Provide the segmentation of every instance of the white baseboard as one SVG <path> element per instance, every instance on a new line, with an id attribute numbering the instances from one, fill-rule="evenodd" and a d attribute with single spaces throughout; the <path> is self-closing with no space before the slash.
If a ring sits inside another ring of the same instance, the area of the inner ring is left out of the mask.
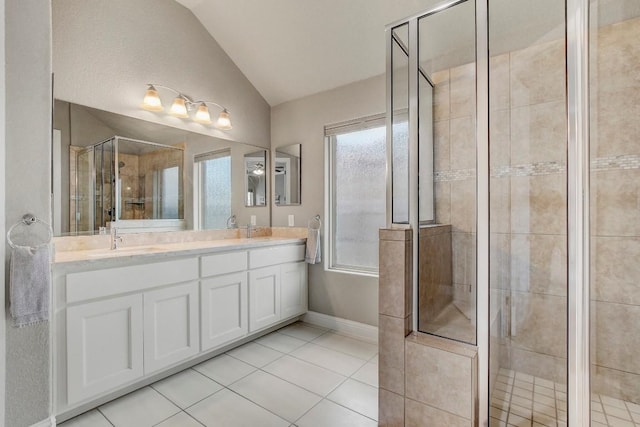
<path id="1" fill-rule="evenodd" d="M 374 326 L 332 316 L 316 312 L 310 311 L 303 316 L 302 320 L 307 323 L 334 330 L 348 336 L 370 342 L 376 344 L 378 343 L 378 328 Z"/>
<path id="2" fill-rule="evenodd" d="M 30 427 L 55 427 L 56 425 L 56 420 L 54 416 L 51 416 L 51 417 L 34 424 Z"/>

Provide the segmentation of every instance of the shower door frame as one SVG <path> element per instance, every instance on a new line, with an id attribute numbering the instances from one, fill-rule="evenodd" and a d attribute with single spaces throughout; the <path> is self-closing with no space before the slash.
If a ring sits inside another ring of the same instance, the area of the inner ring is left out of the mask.
<path id="1" fill-rule="evenodd" d="M 589 166 L 589 0 L 565 0 L 566 46 L 567 136 L 567 322 L 567 419 L 569 427 L 590 426 L 590 419 L 590 303 L 589 256 L 590 251 L 589 216 Z M 476 163 L 477 297 L 478 407 L 478 425 L 489 426 L 489 359 L 490 343 L 489 310 L 490 220 L 489 177 L 489 29 L 488 0 L 475 0 L 476 26 Z M 386 51 L 387 55 L 386 84 L 387 127 L 387 228 L 406 227 L 406 224 L 393 224 L 391 171 L 392 159 L 391 145 L 392 137 L 392 29 L 408 23 L 409 47 L 409 226 L 413 231 L 413 330 L 417 331 L 418 271 L 417 257 L 419 235 L 418 194 L 418 19 L 451 8 L 468 0 L 447 0 L 428 10 L 387 25 Z"/>
<path id="2" fill-rule="evenodd" d="M 568 139 L 567 146 L 567 197 L 568 201 L 567 224 L 567 251 L 568 257 L 567 306 L 567 413 L 569 426 L 589 426 L 591 417 L 590 404 L 591 400 L 590 379 L 590 255 L 590 189 L 589 172 L 590 168 L 589 135 L 589 0 L 566 0 L 566 59 Z"/>

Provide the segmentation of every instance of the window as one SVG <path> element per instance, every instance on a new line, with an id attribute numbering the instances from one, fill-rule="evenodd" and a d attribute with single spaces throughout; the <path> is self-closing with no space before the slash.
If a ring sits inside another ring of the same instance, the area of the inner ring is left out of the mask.
<path id="1" fill-rule="evenodd" d="M 194 201 L 195 222 L 199 229 L 213 229 L 226 228 L 228 218 L 232 215 L 231 202 L 231 154 L 229 150 L 225 150 L 197 155 L 194 160 L 195 170 L 195 177 L 194 181 L 196 186 Z"/>
<path id="2" fill-rule="evenodd" d="M 386 129 L 384 125 L 384 116 L 377 116 L 326 128 L 328 155 L 328 182 L 329 219 L 328 268 L 332 269 L 375 274 L 378 269 L 378 239 L 379 229 L 385 226 L 386 210 Z"/>

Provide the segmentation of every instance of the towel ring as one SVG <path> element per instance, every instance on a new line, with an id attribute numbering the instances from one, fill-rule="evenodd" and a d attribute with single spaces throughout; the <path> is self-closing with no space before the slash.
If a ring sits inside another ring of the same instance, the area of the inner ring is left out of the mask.
<path id="1" fill-rule="evenodd" d="M 10 247 L 14 248 L 30 248 L 35 249 L 46 246 L 51 242 L 53 235 L 53 231 L 50 225 L 36 217 L 35 215 L 31 214 L 24 214 L 22 219 L 9 228 L 7 235 L 7 240 Z M 41 224 L 46 227 L 48 234 L 47 241 L 41 244 L 34 246 L 28 246 L 18 245 L 13 242 L 11 238 L 12 232 L 19 226 L 30 226 L 37 223 Z"/>
<path id="2" fill-rule="evenodd" d="M 308 228 L 315 230 L 319 230 L 321 227 L 321 219 L 320 215 L 316 215 L 314 218 L 308 221 Z"/>

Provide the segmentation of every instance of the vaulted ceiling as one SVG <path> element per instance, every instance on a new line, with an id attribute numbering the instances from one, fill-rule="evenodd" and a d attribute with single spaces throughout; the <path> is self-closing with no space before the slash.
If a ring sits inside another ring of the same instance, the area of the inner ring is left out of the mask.
<path id="1" fill-rule="evenodd" d="M 385 25 L 422 11 L 440 1 L 433 0 L 192 0 L 176 0 L 189 8 L 268 102 L 272 106 L 291 100 L 385 73 Z"/>
<path id="2" fill-rule="evenodd" d="M 444 2 L 442 0 L 175 0 L 190 9 L 271 106 L 382 74 L 385 70 L 385 29 L 386 25 L 429 9 Z M 558 0 L 491 0 L 490 5 L 490 20 L 493 24 L 491 48 L 494 54 L 553 38 L 564 36 L 565 26 L 563 13 L 564 3 Z M 593 19 L 600 25 L 640 16 L 640 2 L 636 0 L 601 0 Z M 461 28 L 444 20 L 429 32 L 430 44 L 452 51 L 468 41 L 469 28 Z"/>

